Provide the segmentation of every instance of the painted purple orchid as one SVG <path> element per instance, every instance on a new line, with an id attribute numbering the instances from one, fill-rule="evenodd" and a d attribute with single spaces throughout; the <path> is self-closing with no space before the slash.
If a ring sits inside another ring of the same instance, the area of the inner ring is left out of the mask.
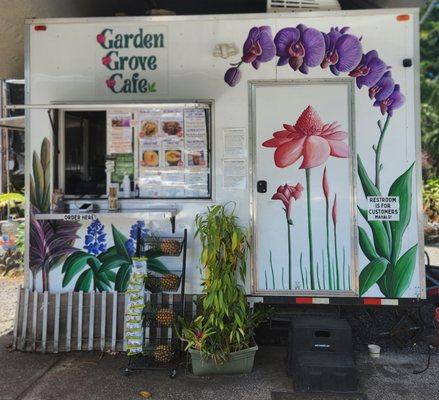
<path id="1" fill-rule="evenodd" d="M 347 33 L 350 27 L 332 27 L 328 33 L 323 33 L 315 29 L 300 24 L 295 27 L 284 28 L 277 32 L 273 40 L 270 26 L 252 27 L 243 46 L 243 54 L 240 62 L 233 64 L 225 73 L 224 80 L 229 86 L 234 87 L 240 82 L 242 74 L 240 68 L 243 63 L 251 63 L 254 68 L 258 69 L 261 63 L 270 61 L 276 54 L 278 58 L 277 67 L 289 64 L 292 69 L 307 74 L 310 68 L 320 65 L 322 69 L 329 68 L 333 74 L 347 73 L 352 77 L 356 78 L 356 84 L 360 90 L 363 86 L 369 87 L 369 97 L 375 100 L 374 106 L 380 107 L 382 113 L 390 115 L 406 101 L 400 90 L 395 88 L 395 83 L 386 63 L 380 59 L 375 49 L 363 54 L 361 38 Z"/>
<path id="2" fill-rule="evenodd" d="M 375 101 L 374 106 L 380 107 L 381 112 L 384 116 L 387 113 L 390 117 L 393 115 L 393 111 L 401 107 L 405 102 L 405 97 L 400 91 L 400 85 L 396 84 L 393 91 L 391 95 L 385 99 L 380 101 L 378 100 Z"/>
<path id="3" fill-rule="evenodd" d="M 307 28 L 304 24 L 300 24 L 295 28 L 285 28 L 280 30 L 275 36 L 274 41 L 276 48 L 276 54 L 279 58 L 277 65 L 282 66 L 288 63 L 294 71 L 298 70 L 307 75 L 309 67 L 315 67 L 321 63 L 325 54 L 325 41 L 322 33 L 313 28 Z"/>
<path id="4" fill-rule="evenodd" d="M 359 64 L 350 72 L 349 71 L 349 76 L 356 78 L 356 83 L 358 88 L 361 89 L 363 85 L 369 88 L 373 86 L 381 79 L 388 68 L 386 64 L 378 56 L 377 51 L 373 50 L 363 55 L 361 60 Z"/>
<path id="5" fill-rule="evenodd" d="M 258 69 L 261 63 L 271 61 L 274 57 L 276 52 L 276 48 L 273 42 L 271 28 L 268 26 L 262 26 L 260 27 L 254 27 L 250 30 L 247 38 L 243 46 L 243 52 L 242 61 L 246 63 L 251 63 L 254 68 Z"/>
<path id="6" fill-rule="evenodd" d="M 241 72 L 239 69 L 242 63 L 250 63 L 256 69 L 260 68 L 261 63 L 267 62 L 272 60 L 276 54 L 276 50 L 270 26 L 262 26 L 260 27 L 254 27 L 250 29 L 248 36 L 243 46 L 243 54 L 241 58 L 241 61 L 235 64 L 230 64 L 233 66 L 227 70 L 224 77 L 225 82 L 230 86 L 236 86 L 239 82 L 241 78 Z"/>
<path id="7" fill-rule="evenodd" d="M 392 93 L 394 89 L 395 84 L 392 76 L 390 71 L 387 71 L 376 84 L 369 88 L 369 96 L 372 100 L 374 98 L 378 101 L 384 100 L 389 97 Z"/>
<path id="8" fill-rule="evenodd" d="M 362 46 L 360 41 L 356 36 L 345 33 L 350 27 L 345 27 L 341 29 L 337 28 L 332 28 L 328 34 L 323 33 L 325 41 L 326 49 L 324 58 L 321 64 L 321 68 L 327 68 L 328 66 L 333 74 L 337 75 L 341 72 L 350 72 L 358 65 L 362 57 Z"/>

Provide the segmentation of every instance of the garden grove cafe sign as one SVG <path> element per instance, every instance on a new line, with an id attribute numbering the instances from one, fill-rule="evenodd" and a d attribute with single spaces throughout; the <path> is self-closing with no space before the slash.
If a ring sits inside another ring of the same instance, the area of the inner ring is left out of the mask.
<path id="1" fill-rule="evenodd" d="M 114 28 L 104 28 L 95 36 L 98 45 L 97 58 L 96 82 L 100 91 L 106 90 L 118 94 L 141 94 L 167 91 L 167 60 L 166 37 L 166 27 L 135 28 L 131 26 Z"/>

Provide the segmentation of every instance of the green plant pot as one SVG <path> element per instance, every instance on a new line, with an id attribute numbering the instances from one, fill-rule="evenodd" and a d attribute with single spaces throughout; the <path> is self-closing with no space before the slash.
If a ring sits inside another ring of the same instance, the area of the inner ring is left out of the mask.
<path id="1" fill-rule="evenodd" d="M 227 361 L 221 364 L 216 364 L 215 361 L 202 355 L 200 351 L 193 349 L 188 350 L 191 356 L 193 374 L 196 375 L 230 374 L 237 374 L 250 373 L 253 368 L 255 355 L 258 348 L 257 344 L 253 347 L 249 348 L 232 353 Z"/>

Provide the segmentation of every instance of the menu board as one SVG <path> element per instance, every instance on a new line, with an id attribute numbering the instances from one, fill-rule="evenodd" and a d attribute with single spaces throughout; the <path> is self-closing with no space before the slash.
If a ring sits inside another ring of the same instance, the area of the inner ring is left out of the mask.
<path id="1" fill-rule="evenodd" d="M 131 113 L 126 113 L 108 112 L 107 117 L 107 130 L 108 134 L 107 147 L 107 154 L 127 154 L 132 153 L 132 142 Z"/>
<path id="2" fill-rule="evenodd" d="M 173 109 L 156 107 L 135 112 L 136 120 L 134 133 L 138 151 L 138 166 L 137 164 L 139 192 L 140 197 L 165 198 L 209 198 L 209 185 L 208 132 L 206 120 L 206 110 L 202 108 L 177 108 Z"/>

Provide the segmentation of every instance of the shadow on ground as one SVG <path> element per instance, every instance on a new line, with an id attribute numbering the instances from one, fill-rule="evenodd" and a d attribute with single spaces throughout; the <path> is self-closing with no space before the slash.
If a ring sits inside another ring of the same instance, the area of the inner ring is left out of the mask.
<path id="1" fill-rule="evenodd" d="M 117 400 L 142 398 L 137 394 L 144 389 L 151 392 L 154 399 L 169 400 L 189 399 L 206 400 L 214 399 L 253 400 L 270 400 L 272 391 L 293 391 L 292 380 L 286 376 L 284 363 L 285 347 L 265 347 L 258 351 L 254 372 L 249 375 L 222 377 L 195 377 L 181 367 L 176 378 L 172 381 L 165 372 L 138 372 L 126 378 L 122 373 L 127 359 L 124 355 L 112 356 L 106 354 L 102 359 L 100 353 L 74 353 L 55 355 L 34 354 L 11 351 L 7 347 L 11 341 L 11 336 L 2 336 L 0 340 L 0 358 L 2 366 L 0 377 L 0 399 L 38 399 L 45 400 L 96 399 Z M 361 384 L 360 390 L 366 394 L 370 400 L 387 400 L 399 399 L 428 400 L 437 398 L 439 391 L 439 356 L 435 354 L 431 357 L 431 366 L 424 374 L 413 375 L 413 370 L 423 368 L 427 360 L 427 355 L 387 353 L 377 360 L 370 359 L 366 354 L 356 354 Z"/>

